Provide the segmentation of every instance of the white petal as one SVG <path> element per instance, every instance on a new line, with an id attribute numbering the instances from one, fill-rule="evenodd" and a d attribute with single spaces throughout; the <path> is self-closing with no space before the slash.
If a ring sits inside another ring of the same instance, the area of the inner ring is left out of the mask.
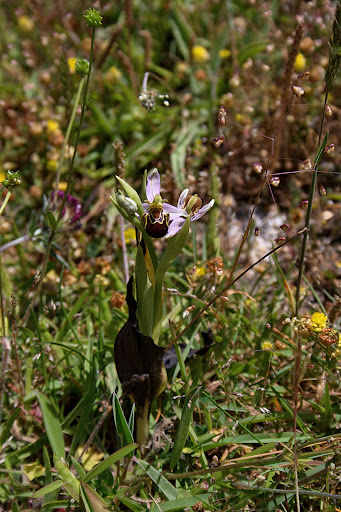
<path id="1" fill-rule="evenodd" d="M 167 203 L 163 203 L 163 209 L 164 213 L 170 214 L 169 215 L 170 220 L 173 220 L 179 217 L 187 217 L 188 215 L 186 211 L 180 208 L 178 208 L 172 205 L 170 205 Z"/>
<path id="2" fill-rule="evenodd" d="M 185 218 L 181 217 L 178 217 L 176 220 L 172 221 L 169 227 L 167 234 L 165 238 L 168 238 L 173 236 L 180 231 L 181 228 L 185 222 Z"/>
<path id="3" fill-rule="evenodd" d="M 153 201 L 156 195 L 160 194 L 160 176 L 157 169 L 155 168 L 154 168 L 147 178 L 146 189 L 147 200 L 151 202 Z"/>
<path id="4" fill-rule="evenodd" d="M 191 217 L 191 221 L 195 221 L 202 217 L 210 208 L 214 205 L 215 201 L 213 198 L 212 200 L 201 208 Z"/>

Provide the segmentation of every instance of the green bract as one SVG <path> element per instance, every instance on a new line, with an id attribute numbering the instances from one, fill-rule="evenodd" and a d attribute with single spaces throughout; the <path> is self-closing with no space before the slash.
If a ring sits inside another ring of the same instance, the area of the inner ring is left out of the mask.
<path id="1" fill-rule="evenodd" d="M 83 58 L 79 58 L 76 63 L 75 68 L 76 73 L 80 75 L 87 75 L 89 72 L 90 64 L 88 60 Z"/>

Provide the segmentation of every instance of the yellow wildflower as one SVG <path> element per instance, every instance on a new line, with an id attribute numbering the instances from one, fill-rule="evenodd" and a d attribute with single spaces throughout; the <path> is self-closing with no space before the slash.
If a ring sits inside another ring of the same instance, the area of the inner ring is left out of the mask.
<path id="1" fill-rule="evenodd" d="M 271 342 L 269 341 L 263 341 L 261 345 L 261 349 L 264 350 L 271 351 L 273 347 Z"/>
<path id="2" fill-rule="evenodd" d="M 135 229 L 131 227 L 131 228 L 126 229 L 124 232 L 125 241 L 126 245 L 130 245 L 135 243 L 136 239 Z"/>
<path id="3" fill-rule="evenodd" d="M 318 312 L 316 312 L 312 315 L 311 320 L 311 330 L 314 332 L 321 332 L 324 327 L 325 329 L 328 319 L 328 318 L 325 314 Z"/>
<path id="4" fill-rule="evenodd" d="M 0 171 L 0 183 L 6 179 L 6 174 L 2 171 Z"/>
<path id="5" fill-rule="evenodd" d="M 17 18 L 19 28 L 25 32 L 30 32 L 32 31 L 34 27 L 34 23 L 32 20 L 32 19 L 25 15 L 22 15 Z"/>
<path id="6" fill-rule="evenodd" d="M 67 184 L 68 186 L 67 182 L 60 182 L 58 185 L 58 189 L 65 192 L 67 188 Z"/>
<path id="7" fill-rule="evenodd" d="M 68 60 L 67 59 L 70 74 L 75 74 L 75 68 L 77 60 L 77 58 L 75 57 L 69 57 Z"/>
<path id="8" fill-rule="evenodd" d="M 231 51 L 227 49 L 223 49 L 219 51 L 219 55 L 221 59 L 226 59 L 230 57 L 231 55 Z"/>
<path id="9" fill-rule="evenodd" d="M 305 70 L 306 66 L 306 60 L 303 54 L 302 53 L 298 53 L 295 59 L 294 67 L 294 71 L 298 73 L 300 73 Z"/>
<path id="10" fill-rule="evenodd" d="M 50 134 L 54 133 L 60 130 L 60 126 L 58 122 L 54 120 L 48 120 L 47 123 L 47 132 Z"/>
<path id="11" fill-rule="evenodd" d="M 195 275 L 199 277 L 202 276 L 204 276 L 206 273 L 206 271 L 204 267 L 196 267 L 195 271 Z"/>
<path id="12" fill-rule="evenodd" d="M 57 170 L 58 166 L 58 162 L 55 160 L 50 160 L 52 159 L 48 160 L 47 161 L 46 166 L 46 170 L 55 172 Z"/>
<path id="13" fill-rule="evenodd" d="M 107 71 L 105 75 L 105 78 L 111 83 L 113 83 L 117 81 L 121 78 L 122 74 L 120 70 L 115 66 L 111 66 Z"/>
<path id="14" fill-rule="evenodd" d="M 192 48 L 192 58 L 194 62 L 199 63 L 204 63 L 208 61 L 210 57 L 208 51 L 204 47 L 200 45 L 197 45 Z"/>

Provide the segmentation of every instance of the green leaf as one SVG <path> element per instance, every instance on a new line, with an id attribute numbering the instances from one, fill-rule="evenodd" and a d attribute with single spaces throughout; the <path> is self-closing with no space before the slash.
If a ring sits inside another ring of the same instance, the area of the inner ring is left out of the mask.
<path id="1" fill-rule="evenodd" d="M 164 495 L 168 500 L 175 500 L 178 495 L 178 491 L 160 472 L 145 461 L 141 460 L 135 458 L 134 460 L 143 468 L 158 488 Z"/>
<path id="2" fill-rule="evenodd" d="M 153 324 L 154 302 L 154 292 L 153 287 L 148 277 L 142 245 L 139 245 L 136 252 L 135 271 L 135 278 L 137 293 L 138 310 L 137 310 L 139 322 L 139 330 L 144 334 L 148 336 L 152 336 Z M 155 275 L 153 266 L 151 262 L 151 269 Z M 148 247 L 144 246 L 146 252 Z"/>
<path id="3" fill-rule="evenodd" d="M 91 487 L 88 484 L 85 483 L 81 484 L 81 494 L 82 498 L 86 495 L 87 500 L 91 507 L 94 512 L 108 512 L 108 507 L 107 505 L 101 496 Z"/>
<path id="4" fill-rule="evenodd" d="M 49 399 L 41 392 L 36 392 L 42 413 L 43 418 L 46 431 L 52 450 L 60 457 L 65 458 L 65 452 L 63 435 L 62 430 L 57 413 L 55 409 Z"/>
<path id="5" fill-rule="evenodd" d="M 203 502 L 212 496 L 208 494 L 203 495 L 191 496 L 181 498 L 163 503 L 158 504 L 159 509 L 163 512 L 169 512 L 182 511 L 197 504 L 199 502 Z"/>
<path id="6" fill-rule="evenodd" d="M 135 443 L 134 443 L 120 449 L 110 456 L 108 457 L 102 462 L 96 465 L 92 470 L 88 472 L 86 476 L 83 480 L 84 483 L 91 481 L 92 479 L 96 477 L 108 468 L 117 462 L 122 458 L 129 454 L 139 446 Z"/>
<path id="7" fill-rule="evenodd" d="M 81 484 L 80 489 L 80 494 L 82 502 L 82 503 L 84 506 L 86 512 L 95 512 L 93 507 L 89 498 L 85 492 L 83 487 Z"/>
<path id="8" fill-rule="evenodd" d="M 130 510 L 131 510 L 134 512 L 145 512 L 146 510 L 146 508 L 138 504 L 133 500 L 129 498 L 125 497 L 118 497 L 119 501 Z"/>
<path id="9" fill-rule="evenodd" d="M 189 428 L 192 420 L 193 412 L 196 400 L 203 390 L 202 385 L 200 387 L 190 391 L 190 393 L 186 397 L 185 402 L 183 407 L 182 416 L 178 426 L 176 434 L 175 441 L 170 462 L 170 469 L 173 470 L 180 458 L 183 449 L 185 445 L 188 433 Z"/>
<path id="10" fill-rule="evenodd" d="M 54 464 L 57 471 L 59 475 L 62 479 L 64 488 L 77 502 L 79 502 L 80 488 L 80 483 L 73 473 L 72 474 L 63 458 L 58 456 L 54 453 L 53 460 L 54 458 Z"/>
<path id="11" fill-rule="evenodd" d="M 43 487 L 34 493 L 32 497 L 34 498 L 38 498 L 44 496 L 57 490 L 61 488 L 63 484 L 62 480 L 57 480 Z"/>
<path id="12" fill-rule="evenodd" d="M 174 237 L 170 238 L 169 242 L 156 270 L 155 279 L 154 304 L 154 317 L 153 338 L 156 344 L 157 343 L 160 335 L 162 322 L 162 288 L 164 276 L 167 270 L 171 264 L 181 252 L 186 243 L 188 236 L 190 221 L 190 216 L 188 216 L 184 224 L 179 232 Z"/>
<path id="13" fill-rule="evenodd" d="M 127 422 L 123 412 L 118 398 L 114 391 L 113 398 L 113 413 L 116 429 L 121 441 L 122 446 L 127 446 L 134 442 L 133 436 L 130 430 Z"/>
<path id="14" fill-rule="evenodd" d="M 322 157 L 324 150 L 325 147 L 327 143 L 329 133 L 327 132 L 324 138 L 322 143 L 319 148 L 315 159 L 314 164 L 315 170 L 317 167 Z"/>
<path id="15" fill-rule="evenodd" d="M 12 512 L 20 512 L 20 510 L 16 500 L 15 499 L 12 503 Z"/>
<path id="16" fill-rule="evenodd" d="M 172 170 L 173 175 L 175 179 L 177 185 L 180 189 L 184 189 L 185 181 L 184 179 L 185 175 L 184 170 L 188 147 L 195 137 L 199 136 L 198 135 L 199 128 L 202 123 L 202 119 L 201 119 L 188 123 L 179 133 L 174 143 L 174 148 L 170 155 L 170 162 Z"/>
<path id="17" fill-rule="evenodd" d="M 47 222 L 51 229 L 55 229 L 57 225 L 57 220 L 56 220 L 54 215 L 52 212 L 48 211 L 49 212 L 45 212 L 44 215 Z"/>
<path id="18" fill-rule="evenodd" d="M 65 339 L 66 334 L 70 328 L 70 325 L 73 320 L 74 316 L 79 313 L 79 312 L 83 306 L 85 300 L 89 294 L 89 291 L 85 290 L 80 296 L 77 300 L 75 304 L 68 313 L 66 317 L 66 321 L 63 325 L 59 330 L 55 338 L 55 341 L 61 341 Z"/>
<path id="19" fill-rule="evenodd" d="M 144 211 L 142 205 L 142 203 L 140 197 L 134 188 L 131 186 L 124 180 L 118 176 L 116 176 L 117 180 L 118 180 L 127 196 L 135 202 L 137 206 L 137 210 L 141 218 L 143 217 Z"/>
<path id="20" fill-rule="evenodd" d="M 79 462 L 72 456 L 71 455 L 71 460 L 74 467 L 77 472 L 77 473 L 81 480 L 82 479 L 86 476 L 86 472 Z"/>
<path id="21" fill-rule="evenodd" d="M 9 438 L 11 429 L 20 412 L 20 408 L 18 406 L 11 414 L 7 420 L 2 427 L 0 437 L 0 446 L 4 444 L 7 439 Z"/>

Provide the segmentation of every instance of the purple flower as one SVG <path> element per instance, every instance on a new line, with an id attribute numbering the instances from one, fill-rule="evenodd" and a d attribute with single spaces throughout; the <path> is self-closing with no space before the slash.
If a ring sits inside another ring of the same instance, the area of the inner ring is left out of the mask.
<path id="1" fill-rule="evenodd" d="M 80 227 L 79 219 L 83 216 L 83 212 L 82 207 L 79 201 L 75 197 L 70 194 L 67 194 L 65 204 L 62 213 L 62 218 L 67 218 L 71 224 L 75 225 L 76 229 Z M 58 190 L 57 192 L 58 202 L 62 203 L 65 195 L 65 191 Z M 53 191 L 51 195 L 53 199 L 55 191 Z"/>
<path id="2" fill-rule="evenodd" d="M 180 231 L 189 214 L 191 217 L 191 221 L 195 221 L 202 217 L 214 204 L 214 198 L 205 206 L 201 207 L 202 202 L 198 196 L 188 196 L 189 189 L 185 189 L 180 195 L 177 207 L 168 204 L 163 201 L 160 194 L 160 177 L 156 168 L 148 175 L 146 187 L 147 202 L 142 204 L 145 213 L 143 219 L 146 230 L 149 235 L 155 238 L 159 238 L 163 237 L 170 238 Z M 185 210 L 190 208 L 190 214 Z"/>

